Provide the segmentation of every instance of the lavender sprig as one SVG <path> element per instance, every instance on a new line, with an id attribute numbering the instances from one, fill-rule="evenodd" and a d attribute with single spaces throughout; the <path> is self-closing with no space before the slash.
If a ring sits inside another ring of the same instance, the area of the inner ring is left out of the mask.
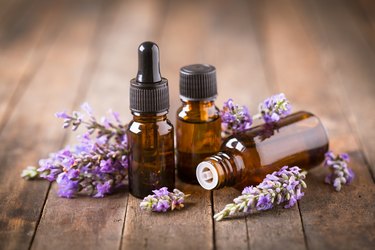
<path id="1" fill-rule="evenodd" d="M 180 209 L 184 207 L 184 204 L 185 198 L 189 196 L 187 193 L 187 195 L 177 189 L 174 189 L 173 192 L 169 192 L 167 188 L 163 187 L 158 190 L 153 190 L 154 195 L 149 195 L 143 199 L 143 200 L 140 204 L 140 206 L 142 210 L 158 212 L 166 212 L 170 209 L 172 211 L 176 209 Z"/>
<path id="2" fill-rule="evenodd" d="M 86 133 L 79 137 L 79 144 L 72 146 L 68 146 L 57 152 L 51 153 L 47 159 L 41 159 L 39 162 L 39 168 L 28 168 L 24 170 L 21 176 L 25 178 L 34 178 L 39 177 L 47 180 L 51 182 L 56 181 L 58 185 L 58 193 L 60 197 L 71 198 L 75 196 L 79 193 L 87 194 L 96 197 L 103 197 L 107 194 L 111 193 L 116 189 L 124 185 L 124 182 L 127 176 L 127 169 L 128 165 L 127 158 L 128 151 L 127 149 L 126 126 L 122 124 L 117 113 L 112 112 L 112 119 L 116 122 L 111 122 L 109 118 L 105 117 L 99 122 L 94 118 L 92 108 L 85 102 L 81 107 L 87 114 L 89 119 L 84 121 L 84 115 L 79 112 L 75 111 L 70 115 L 64 112 L 57 113 L 56 117 L 64 119 L 64 128 L 72 127 L 72 130 L 76 130 L 81 124 L 85 124 L 87 129 Z"/>
<path id="3" fill-rule="evenodd" d="M 223 108 L 221 112 L 222 126 L 222 130 L 224 134 L 229 135 L 235 133 L 244 131 L 250 128 L 252 124 L 252 118 L 246 106 L 242 106 L 238 105 L 233 102 L 233 99 L 229 99 L 229 100 L 225 102 Z"/>
<path id="4" fill-rule="evenodd" d="M 329 168 L 331 173 L 326 176 L 325 179 L 325 183 L 330 184 L 332 184 L 334 188 L 336 191 L 340 191 L 342 187 L 343 184 L 349 185 L 354 179 L 355 175 L 352 169 L 348 167 L 348 164 L 350 160 L 349 155 L 345 153 L 343 153 L 336 155 L 331 151 L 330 151 L 325 154 L 325 159 L 324 166 L 325 166 Z"/>
<path id="5" fill-rule="evenodd" d="M 261 116 L 266 123 L 270 123 L 279 121 L 280 119 L 281 118 L 291 113 L 291 106 L 289 102 L 283 93 L 281 93 L 272 96 L 268 98 L 262 103 L 259 106 L 259 112 Z"/>
<path id="6" fill-rule="evenodd" d="M 289 208 L 294 206 L 298 200 L 302 198 L 304 194 L 302 191 L 303 188 L 307 188 L 306 184 L 304 180 L 306 176 L 306 172 L 302 171 L 299 167 L 291 167 L 285 166 L 280 170 L 267 175 L 265 179 L 256 187 L 253 186 L 247 187 L 242 191 L 242 195 L 234 199 L 234 203 L 227 204 L 223 210 L 213 216 L 218 221 L 240 212 L 247 213 L 253 213 L 257 211 L 269 210 L 276 205 L 284 203 L 284 208 Z"/>

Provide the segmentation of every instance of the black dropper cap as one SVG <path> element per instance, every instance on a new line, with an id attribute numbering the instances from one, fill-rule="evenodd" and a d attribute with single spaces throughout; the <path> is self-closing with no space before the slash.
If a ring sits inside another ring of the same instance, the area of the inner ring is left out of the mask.
<path id="1" fill-rule="evenodd" d="M 168 81 L 167 79 L 161 77 L 160 71 L 159 50 L 157 44 L 148 41 L 141 44 L 138 49 L 138 72 L 136 77 L 130 81 L 130 107 L 131 111 L 142 113 L 158 113 L 166 111 L 169 109 L 169 104 Z"/>
<path id="2" fill-rule="evenodd" d="M 216 99 L 217 93 L 216 70 L 214 66 L 206 64 L 195 64 L 191 65 L 185 66 L 180 69 L 180 98 L 184 100 L 196 101 L 200 101 L 205 100 L 207 101 Z"/>

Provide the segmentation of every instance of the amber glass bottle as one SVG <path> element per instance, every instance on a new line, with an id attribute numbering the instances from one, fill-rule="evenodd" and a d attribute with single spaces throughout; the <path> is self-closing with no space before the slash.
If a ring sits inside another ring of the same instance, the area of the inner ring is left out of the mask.
<path id="1" fill-rule="evenodd" d="M 219 109 L 215 106 L 214 101 L 217 95 L 216 74 L 216 68 L 210 65 L 197 64 L 186 66 L 181 68 L 180 73 L 180 97 L 183 105 L 177 111 L 176 133 L 177 149 L 177 166 L 178 176 L 182 181 L 194 184 L 198 183 L 196 176 L 196 166 L 207 157 L 219 151 L 221 142 L 221 122 Z"/>
<path id="2" fill-rule="evenodd" d="M 168 80 L 160 76 L 159 55 L 159 50 L 156 44 L 149 42 L 145 42 L 140 45 L 138 52 L 139 58 L 138 74 L 136 78 L 131 80 L 130 93 L 130 108 L 133 115 L 133 119 L 128 126 L 127 134 L 129 145 L 129 192 L 140 199 L 152 193 L 152 190 L 167 186 L 170 190 L 174 188 L 175 178 L 174 147 L 174 137 L 173 126 L 167 118 L 167 114 L 169 107 Z"/>
<path id="3" fill-rule="evenodd" d="M 324 155 L 328 150 L 328 138 L 325 130 L 319 119 L 311 113 L 302 111 L 289 115 L 273 125 L 265 124 L 255 127 L 245 132 L 228 137 L 221 146 L 220 152 L 207 158 L 198 165 L 196 173 L 199 182 L 202 187 L 209 190 L 216 189 L 226 186 L 232 186 L 240 190 L 249 185 L 255 185 L 261 182 L 267 174 L 277 170 L 284 166 L 298 166 L 307 170 L 321 163 L 324 159 Z"/>

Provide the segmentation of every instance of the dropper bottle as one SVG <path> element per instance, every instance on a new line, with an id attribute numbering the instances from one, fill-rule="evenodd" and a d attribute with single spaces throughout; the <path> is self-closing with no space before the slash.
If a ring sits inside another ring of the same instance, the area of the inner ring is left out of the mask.
<path id="1" fill-rule="evenodd" d="M 227 186 L 231 186 L 241 190 L 247 186 L 259 184 L 267 175 L 282 168 L 284 166 L 297 166 L 307 170 L 318 165 L 324 160 L 324 156 L 328 149 L 328 138 L 325 130 L 319 118 L 309 112 L 301 111 L 281 119 L 276 123 L 259 125 L 247 131 L 230 136 L 223 143 L 219 153 L 213 155 L 207 158 L 196 167 L 196 175 L 200 185 L 207 190 L 218 189 Z"/>
<path id="2" fill-rule="evenodd" d="M 138 49 L 138 72 L 136 77 L 130 81 L 130 109 L 133 115 L 133 120 L 129 123 L 127 133 L 129 148 L 129 190 L 131 194 L 138 198 L 142 198 L 152 193 L 152 190 L 167 186 L 170 190 L 174 188 L 175 182 L 174 139 L 174 131 L 172 123 L 167 119 L 167 115 L 169 107 L 169 101 L 168 80 L 160 75 L 159 48 L 154 42 L 143 42 Z"/>

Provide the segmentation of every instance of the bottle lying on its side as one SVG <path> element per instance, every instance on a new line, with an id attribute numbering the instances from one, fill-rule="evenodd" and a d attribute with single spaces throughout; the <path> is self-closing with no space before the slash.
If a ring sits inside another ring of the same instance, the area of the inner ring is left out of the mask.
<path id="1" fill-rule="evenodd" d="M 324 160 L 324 156 L 328 149 L 328 138 L 325 130 L 319 118 L 313 114 L 303 111 L 286 116 L 273 124 L 262 124 L 244 132 L 233 135 L 229 137 L 223 142 L 220 152 L 207 158 L 197 166 L 196 171 L 197 178 L 201 186 L 208 190 L 217 189 L 226 186 L 232 186 L 241 190 L 247 186 L 259 184 L 266 176 L 266 175 L 278 170 L 284 166 L 298 166 L 306 170 L 318 165 Z"/>

